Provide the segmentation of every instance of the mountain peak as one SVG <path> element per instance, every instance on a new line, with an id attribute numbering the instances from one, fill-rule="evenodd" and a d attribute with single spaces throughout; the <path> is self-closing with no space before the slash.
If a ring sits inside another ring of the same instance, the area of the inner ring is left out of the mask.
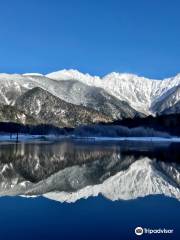
<path id="1" fill-rule="evenodd" d="M 83 81 L 83 80 L 87 82 L 88 81 L 92 81 L 97 79 L 100 80 L 100 77 L 96 76 L 91 76 L 90 74 L 86 73 L 85 74 L 80 72 L 80 71 L 72 69 L 66 70 L 68 69 L 64 69 L 62 70 L 61 70 L 47 74 L 46 77 L 51 78 L 57 80 L 76 80 Z"/>
<path id="2" fill-rule="evenodd" d="M 25 76 L 43 76 L 43 74 L 39 73 L 25 73 L 21 75 Z"/>

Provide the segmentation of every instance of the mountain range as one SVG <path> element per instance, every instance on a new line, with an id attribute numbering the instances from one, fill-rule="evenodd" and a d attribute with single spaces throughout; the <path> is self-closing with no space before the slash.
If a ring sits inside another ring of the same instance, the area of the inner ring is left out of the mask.
<path id="1" fill-rule="evenodd" d="M 12 121 L 24 123 L 34 122 L 34 124 L 43 123 L 52 124 L 61 127 L 74 127 L 83 124 L 102 122 L 110 122 L 115 120 L 127 118 L 144 117 L 150 115 L 180 113 L 180 74 L 174 77 L 161 80 L 150 79 L 131 74 L 123 73 L 110 73 L 102 78 L 81 73 L 76 70 L 63 70 L 45 75 L 35 73 L 19 74 L 0 74 L 0 121 Z M 3 109 L 11 109 L 14 114 L 10 117 Z"/>

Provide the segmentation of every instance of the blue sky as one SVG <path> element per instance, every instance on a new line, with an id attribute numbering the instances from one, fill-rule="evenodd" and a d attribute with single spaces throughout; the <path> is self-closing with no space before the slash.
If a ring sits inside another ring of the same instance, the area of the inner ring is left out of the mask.
<path id="1" fill-rule="evenodd" d="M 72 68 L 95 75 L 102 76 L 112 71 L 125 72 L 129 72 L 153 78 L 162 78 L 175 75 L 180 72 L 180 20 L 179 16 L 180 0 L 32 0 L 28 1 L 22 0 L 0 0 L 0 72 L 16 73 L 31 72 L 37 72 L 46 73 L 65 68 Z"/>

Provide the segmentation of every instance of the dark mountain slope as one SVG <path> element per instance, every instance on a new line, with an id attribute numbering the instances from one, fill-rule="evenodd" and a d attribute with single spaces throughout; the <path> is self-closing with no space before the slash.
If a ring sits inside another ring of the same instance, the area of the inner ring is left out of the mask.
<path id="1" fill-rule="evenodd" d="M 104 114 L 98 112 L 90 108 L 82 106 L 72 104 L 64 101 L 44 90 L 40 88 L 35 88 L 30 90 L 18 98 L 16 102 L 15 106 L 34 118 L 39 122 L 47 124 L 51 124 L 55 126 L 62 127 L 73 127 L 78 126 L 82 124 L 86 124 L 102 122 L 108 122 L 112 120 L 111 118 Z"/>
<path id="2" fill-rule="evenodd" d="M 38 121 L 36 120 L 31 116 L 30 116 L 21 110 L 19 110 L 14 106 L 4 105 L 0 105 L 0 122 L 12 122 L 26 124 L 38 124 Z"/>

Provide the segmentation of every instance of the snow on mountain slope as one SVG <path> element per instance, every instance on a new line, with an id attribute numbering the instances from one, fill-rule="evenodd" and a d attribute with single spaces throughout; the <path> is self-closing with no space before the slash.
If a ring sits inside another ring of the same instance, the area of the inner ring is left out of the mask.
<path id="1" fill-rule="evenodd" d="M 0 74 L 0 103 L 9 105 L 13 105 L 18 97 L 29 89 L 30 89 L 36 86 L 35 85 L 30 79 L 28 81 L 27 78 L 19 74 Z"/>
<path id="2" fill-rule="evenodd" d="M 14 105 L 17 98 L 29 90 L 36 87 L 39 87 L 43 89 L 48 90 L 53 94 L 58 84 L 56 80 L 49 79 L 44 76 L 40 74 L 9 74 L 1 73 L 0 76 L 0 103 L 10 105 Z"/>
<path id="3" fill-rule="evenodd" d="M 78 105 L 82 105 L 91 108 L 109 116 L 115 119 L 129 118 L 133 118 L 136 116 L 142 116 L 142 114 L 140 114 L 129 105 L 129 104 L 114 97 L 101 88 L 96 87 L 92 86 L 89 86 L 79 81 L 75 80 L 71 80 L 67 81 L 63 80 L 64 81 L 58 81 L 58 85 L 56 81 L 56 86 L 54 90 L 53 89 L 54 95 L 55 95 L 67 102 L 69 102 Z"/>
<path id="4" fill-rule="evenodd" d="M 99 88 L 92 86 L 88 86 L 88 85 L 76 80 L 66 81 L 59 81 L 48 78 L 42 75 L 33 73 L 33 74 L 16 75 L 0 74 L 0 81 L 1 85 L 0 90 L 0 103 L 8 105 L 14 105 L 18 98 L 24 94 L 24 93 L 33 88 L 38 87 L 69 103 L 85 106 L 91 108 L 109 116 L 113 118 L 113 119 L 132 118 L 135 116 L 144 116 L 140 114 L 135 110 L 127 103 L 116 98 L 109 94 L 101 88 Z"/>
<path id="5" fill-rule="evenodd" d="M 180 74 L 174 77 L 162 80 L 154 80 L 138 76 L 133 74 L 122 73 L 111 73 L 101 78 L 97 76 L 92 76 L 88 74 L 83 74 L 76 70 L 63 70 L 45 75 L 37 73 L 17 74 L 0 74 L 0 103 L 13 105 L 18 97 L 30 89 L 35 87 L 39 87 L 64 100 L 71 103 L 88 106 L 92 105 L 96 110 L 100 104 L 98 98 L 93 100 L 93 96 L 92 91 L 100 92 L 96 95 L 104 97 L 107 103 L 110 98 L 110 109 L 114 109 L 113 103 L 115 99 L 116 108 L 124 102 L 130 106 L 123 106 L 121 108 L 128 107 L 128 111 L 137 110 L 135 111 L 144 113 L 148 115 L 156 112 L 154 106 L 160 102 L 166 100 L 172 90 L 175 92 L 177 87 L 180 86 Z M 167 105 L 166 108 L 173 107 L 168 105 L 178 102 L 180 98 L 178 93 L 173 97 L 173 101 L 167 101 Z M 121 101 L 117 104 L 117 100 Z"/>
<path id="6" fill-rule="evenodd" d="M 27 91 L 33 88 L 38 87 L 39 87 L 45 90 L 58 97 L 62 95 L 59 96 L 59 83 L 56 81 L 52 79 L 48 79 L 48 78 L 40 74 L 22 74 L 24 75 L 18 74 L 0 74 L 0 103 L 3 103 L 9 105 L 14 105 L 16 99 Z"/>
<path id="7" fill-rule="evenodd" d="M 168 91 L 165 95 L 166 96 L 162 95 L 162 96 L 152 107 L 152 109 L 156 112 L 161 113 L 176 105 L 180 100 L 180 85 L 178 86 L 173 88 Z"/>
<path id="8" fill-rule="evenodd" d="M 63 70 L 52 73 L 45 75 L 49 78 L 60 80 L 77 80 L 89 85 L 103 88 L 105 90 L 110 94 L 114 96 L 123 101 L 127 102 L 135 109 L 140 112 L 149 113 L 152 104 L 157 101 L 164 94 L 173 87 L 180 85 L 180 74 L 174 77 L 162 80 L 155 80 L 137 76 L 137 75 L 123 73 L 123 74 L 114 72 L 107 75 L 102 78 L 96 76 L 94 77 L 87 74 L 83 74 L 75 70 Z"/>
<path id="9" fill-rule="evenodd" d="M 168 107 L 160 113 L 163 115 L 164 114 L 165 115 L 177 113 L 179 114 L 180 112 L 180 101 L 177 102 L 173 105 L 169 107 Z"/>

